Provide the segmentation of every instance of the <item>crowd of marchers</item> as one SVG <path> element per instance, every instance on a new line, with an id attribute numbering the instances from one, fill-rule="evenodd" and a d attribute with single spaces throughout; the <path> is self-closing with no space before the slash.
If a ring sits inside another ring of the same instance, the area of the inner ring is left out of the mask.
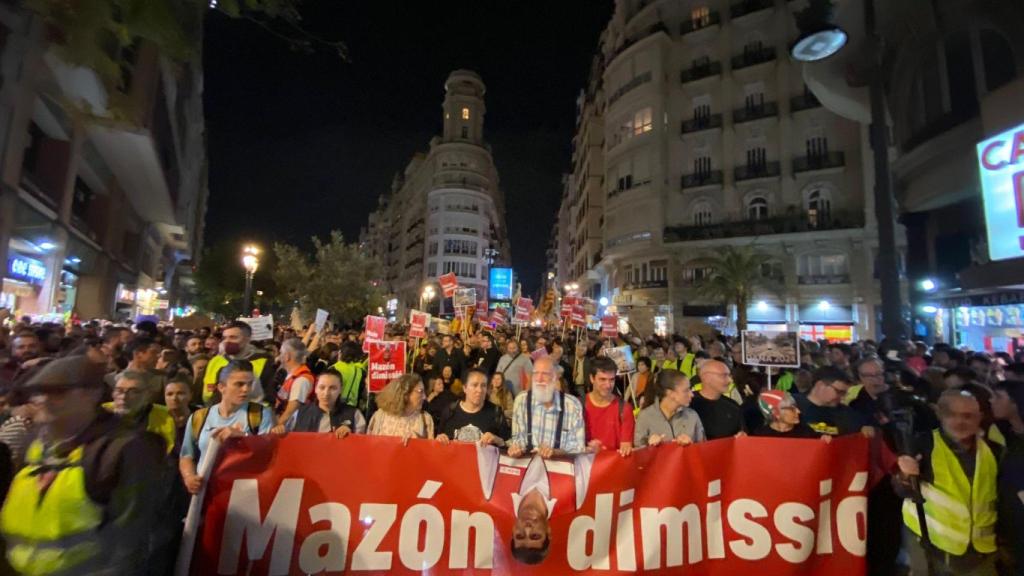
<path id="1" fill-rule="evenodd" d="M 117 324 L 96 321 L 68 327 L 20 320 L 0 329 L 0 490 L 4 500 L 0 521 L 5 569 L 24 574 L 170 574 L 189 500 L 207 481 L 200 472 L 212 439 L 255 434 L 322 433 L 341 438 L 356 434 L 491 444 L 515 458 L 531 455 L 549 458 L 607 450 L 628 458 L 635 449 L 662 444 L 688 445 L 744 435 L 826 442 L 837 435 L 862 434 L 870 438 L 872 471 L 887 477 L 869 492 L 868 561 L 870 574 L 1024 574 L 1024 356 L 957 349 L 946 344 L 801 342 L 800 368 L 767 370 L 744 364 L 739 341 L 719 334 L 714 338 L 625 334 L 607 340 L 595 332 L 524 327 L 409 339 L 399 325 L 385 338 L 409 340 L 409 370 L 376 393 L 368 393 L 363 331 L 274 328 L 275 338 L 253 343 L 250 325 L 241 321 L 190 331 L 148 322 Z M 605 350 L 629 345 L 636 371 L 624 375 Z"/>

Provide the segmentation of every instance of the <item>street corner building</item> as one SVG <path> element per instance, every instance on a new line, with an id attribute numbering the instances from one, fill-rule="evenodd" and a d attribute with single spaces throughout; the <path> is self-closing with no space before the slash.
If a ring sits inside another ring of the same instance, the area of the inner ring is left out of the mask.
<path id="1" fill-rule="evenodd" d="M 861 3 L 849 3 L 837 9 L 836 20 L 857 41 L 839 55 L 819 63 L 802 64 L 789 56 L 789 47 L 799 35 L 795 18 L 803 3 L 766 0 L 669 2 L 665 0 L 616 0 L 614 14 L 599 39 L 588 82 L 578 97 L 571 172 L 565 175 L 561 207 L 548 254 L 548 277 L 555 285 L 578 284 L 587 297 L 607 299 L 620 315 L 644 330 L 693 333 L 708 325 L 729 328 L 738 311 L 698 295 L 693 288 L 712 272 L 701 262 L 728 246 L 749 246 L 766 255 L 760 273 L 780 286 L 780 291 L 752 297 L 746 312 L 751 329 L 797 329 L 802 337 L 843 341 L 878 337 L 881 300 L 877 266 L 879 238 L 873 193 L 875 182 L 867 89 L 848 74 L 865 52 Z M 942 0 L 912 23 L 909 12 L 877 2 L 887 44 L 897 56 L 885 93 L 893 138 L 890 148 L 897 214 L 896 247 L 901 275 L 910 281 L 945 271 L 952 289 L 956 273 L 972 264 L 970 247 L 984 240 L 974 143 L 995 132 L 983 127 L 979 112 L 989 107 L 1010 113 L 1013 94 L 1000 95 L 1018 83 L 1024 57 L 1021 36 L 1012 31 L 1023 21 L 1019 3 L 978 6 Z M 926 39 L 918 41 L 899 31 L 922 26 Z M 900 299 L 919 303 L 913 281 Z M 1007 283 L 993 278 L 980 284 L 991 290 Z M 1017 105 L 1016 125 L 1024 121 Z"/>
<path id="2" fill-rule="evenodd" d="M 21 315 L 58 321 L 74 313 L 83 318 L 123 318 L 152 313 L 166 319 L 178 305 L 190 299 L 192 267 L 201 247 L 207 196 L 207 167 L 202 92 L 201 40 L 187 61 L 170 59 L 155 43 L 136 37 L 109 57 L 121 67 L 117 88 L 91 67 L 69 63 L 55 39 L 62 37 L 44 17 L 14 2 L 0 4 L 0 131 L 0 264 L 3 268 L 0 306 Z"/>
<path id="3" fill-rule="evenodd" d="M 370 216 L 360 235 L 360 247 L 381 264 L 378 281 L 387 295 L 389 316 L 402 318 L 409 309 L 418 308 L 421 291 L 425 285 L 435 284 L 439 275 L 455 273 L 461 286 L 475 289 L 481 299 L 487 293 L 489 268 L 509 263 L 511 257 L 505 218 L 505 203 L 490 147 L 484 140 L 485 86 L 480 76 L 471 70 L 455 70 L 444 83 L 443 134 L 431 139 L 428 151 L 415 154 L 403 171 L 395 176 L 390 190 L 379 197 L 378 208 Z M 437 314 L 448 313 L 442 300 L 429 311 Z"/>

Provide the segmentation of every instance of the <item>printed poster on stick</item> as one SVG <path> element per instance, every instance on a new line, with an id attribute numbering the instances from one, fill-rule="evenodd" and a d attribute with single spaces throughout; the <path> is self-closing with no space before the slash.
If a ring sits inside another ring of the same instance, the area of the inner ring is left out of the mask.
<path id="1" fill-rule="evenodd" d="M 576 303 L 573 307 L 571 312 L 570 321 L 571 326 L 577 328 L 582 328 L 586 326 L 586 311 L 584 307 L 581 303 Z"/>
<path id="2" fill-rule="evenodd" d="M 453 304 L 456 308 L 475 307 L 477 302 L 476 292 L 475 288 L 457 288 L 454 293 L 453 300 Z"/>
<path id="3" fill-rule="evenodd" d="M 368 374 L 368 390 L 372 393 L 380 392 L 390 381 L 406 373 L 406 343 L 402 341 L 378 341 L 369 343 Z"/>
<path id="4" fill-rule="evenodd" d="M 529 318 L 532 313 L 533 309 L 532 299 L 523 297 L 520 297 L 517 303 L 515 313 L 514 324 L 525 324 L 529 322 Z"/>
<path id="5" fill-rule="evenodd" d="M 363 351 L 369 353 L 368 343 L 383 340 L 386 327 L 386 319 L 383 317 L 369 315 L 364 318 L 365 332 L 365 336 L 363 344 Z"/>
<path id="6" fill-rule="evenodd" d="M 741 335 L 742 339 L 743 364 L 754 366 L 783 367 L 799 367 L 800 362 L 799 341 L 798 333 L 790 331 L 772 331 L 744 330 Z"/>
<path id="7" fill-rule="evenodd" d="M 456 275 L 453 273 L 448 273 L 441 276 L 438 280 L 441 287 L 444 298 L 449 298 L 453 297 L 458 286 L 458 281 Z"/>
<path id="8" fill-rule="evenodd" d="M 424 338 L 426 335 L 426 329 L 430 322 L 431 315 L 428 313 L 415 310 L 410 310 L 410 321 L 409 336 L 413 338 Z"/>
<path id="9" fill-rule="evenodd" d="M 609 315 L 602 317 L 602 337 L 609 338 L 615 338 L 618 334 L 618 319 L 616 315 Z"/>

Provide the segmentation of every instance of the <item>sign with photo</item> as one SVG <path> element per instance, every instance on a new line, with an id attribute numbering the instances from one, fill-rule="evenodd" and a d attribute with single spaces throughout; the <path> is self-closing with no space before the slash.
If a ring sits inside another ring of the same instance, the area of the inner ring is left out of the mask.
<path id="1" fill-rule="evenodd" d="M 743 364 L 754 366 L 785 367 L 799 367 L 800 362 L 799 341 L 798 333 L 791 331 L 770 331 L 744 330 L 741 335 L 742 339 Z"/>
<path id="2" fill-rule="evenodd" d="M 431 315 L 428 313 L 415 310 L 410 310 L 410 323 L 409 336 L 413 338 L 422 338 L 426 336 L 426 329 L 430 322 Z"/>
<path id="3" fill-rule="evenodd" d="M 476 288 L 455 288 L 453 299 L 453 304 L 456 308 L 475 307 L 477 302 Z"/>
<path id="4" fill-rule="evenodd" d="M 632 351 L 630 346 L 624 345 L 625 346 L 606 348 L 604 350 L 604 355 L 614 361 L 617 367 L 617 373 L 621 375 L 636 372 L 635 362 Z"/>
<path id="5" fill-rule="evenodd" d="M 250 326 L 252 333 L 250 340 L 254 342 L 273 339 L 273 315 L 253 317 L 241 317 L 237 320 L 244 322 Z"/>
<path id="6" fill-rule="evenodd" d="M 406 373 L 405 365 L 406 357 L 406 343 L 402 341 L 376 341 L 369 344 L 368 373 L 368 390 L 373 393 L 379 392 L 392 380 Z"/>

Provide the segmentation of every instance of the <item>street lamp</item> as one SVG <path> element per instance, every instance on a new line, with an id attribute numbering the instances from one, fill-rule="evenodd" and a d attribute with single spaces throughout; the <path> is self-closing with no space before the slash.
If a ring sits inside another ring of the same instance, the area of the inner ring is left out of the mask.
<path id="1" fill-rule="evenodd" d="M 869 133 L 872 148 L 875 180 L 874 191 L 875 216 L 877 221 L 879 245 L 877 264 L 880 286 L 882 311 L 881 318 L 883 337 L 895 341 L 905 340 L 907 333 L 902 314 L 902 302 L 895 236 L 895 204 L 892 192 L 889 161 L 882 59 L 884 47 L 876 32 L 876 19 L 874 0 L 863 0 L 865 24 L 865 35 L 871 44 L 871 58 L 872 70 L 869 90 L 870 98 L 871 123 Z M 799 40 L 790 53 L 795 60 L 805 62 L 820 60 L 838 51 L 845 43 L 846 35 L 842 32 L 842 39 L 834 38 L 833 50 L 828 52 L 829 45 L 823 40 L 817 55 Z M 814 16 L 824 22 L 831 13 L 831 2 L 827 0 L 812 0 Z M 825 24 L 818 30 L 813 30 L 810 22 L 798 22 L 811 39 L 822 30 L 842 31 L 833 26 Z"/>
<path id="2" fill-rule="evenodd" d="M 578 291 L 579 287 L 578 283 L 573 282 L 573 283 L 566 284 L 564 287 L 566 293 L 572 293 Z"/>
<path id="3" fill-rule="evenodd" d="M 259 248 L 253 245 L 246 245 L 243 249 L 242 263 L 245 270 L 245 288 L 243 306 L 243 316 L 249 316 L 251 304 L 253 277 L 259 266 Z"/>
<path id="4" fill-rule="evenodd" d="M 427 311 L 424 307 L 426 302 L 427 306 L 433 299 L 436 295 L 436 291 L 432 285 L 426 285 L 423 289 L 421 294 L 420 301 L 420 307 L 419 307 L 421 311 Z"/>

